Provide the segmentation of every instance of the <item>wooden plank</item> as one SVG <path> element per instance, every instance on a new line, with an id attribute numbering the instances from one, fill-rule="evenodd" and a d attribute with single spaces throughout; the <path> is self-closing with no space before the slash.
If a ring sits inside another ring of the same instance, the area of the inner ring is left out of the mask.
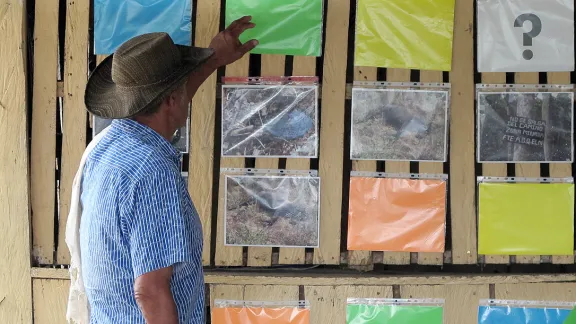
<path id="1" fill-rule="evenodd" d="M 448 324 L 477 323 L 477 310 L 480 299 L 485 298 L 489 298 L 489 285 L 452 285 L 448 286 L 434 285 L 418 286 L 412 285 L 400 286 L 401 298 L 445 298 L 444 319 L 444 323 Z"/>
<path id="2" fill-rule="evenodd" d="M 402 285 L 474 285 L 497 284 L 538 283 L 576 283 L 576 277 L 573 273 L 561 274 L 545 274 L 537 275 L 533 274 L 511 275 L 493 274 L 471 275 L 415 275 L 395 276 L 388 274 L 377 274 L 371 273 L 361 274 L 355 273 L 343 274 L 336 271 L 325 270 L 317 273 L 308 273 L 304 275 L 300 273 L 272 274 L 265 274 L 228 271 L 205 270 L 205 280 L 206 284 L 223 285 L 293 285 L 316 286 L 357 285 L 373 286 Z M 31 278 L 48 279 L 69 279 L 69 273 L 67 269 L 39 268 L 32 268 L 30 274 Z"/>
<path id="3" fill-rule="evenodd" d="M 218 284 L 216 285 L 210 285 L 210 304 L 212 309 L 214 306 L 214 300 L 218 299 L 223 300 L 244 300 L 244 287 L 246 286 L 240 285 Z"/>
<path id="4" fill-rule="evenodd" d="M 27 110 L 26 73 L 27 42 L 26 37 L 26 8 L 22 1 L 9 0 L 0 2 L 0 90 L 0 126 L 0 178 L 3 186 L 0 190 L 0 232 L 3 238 L 0 247 L 0 323 L 32 323 L 32 290 L 30 278 L 26 274 L 30 268 L 30 254 L 31 244 L 29 198 L 28 147 Z"/>
<path id="5" fill-rule="evenodd" d="M 316 76 L 316 58 L 308 56 L 295 56 L 293 60 L 293 70 L 292 75 L 297 76 Z M 305 264 L 305 248 L 279 248 L 279 257 L 278 264 Z M 310 169 L 310 159 L 296 158 L 286 158 L 286 169 L 293 170 L 306 170 Z"/>
<path id="6" fill-rule="evenodd" d="M 199 88 L 192 101 L 190 135 L 189 173 L 188 190 L 201 219 L 203 232 L 203 243 L 202 262 L 204 266 L 210 266 L 211 244 L 213 168 L 214 148 L 217 74 L 213 73 Z M 195 45 L 201 47 L 208 47 L 213 37 L 219 32 L 218 28 L 220 16 L 220 1 L 203 1 L 197 3 L 197 11 L 195 37 Z"/>
<path id="7" fill-rule="evenodd" d="M 482 176 L 492 176 L 507 177 L 507 163 L 482 163 Z M 482 82 L 488 84 L 506 84 L 506 73 L 482 73 Z M 510 261 L 510 256 L 506 255 L 485 255 L 484 260 L 485 264 L 508 264 Z"/>
<path id="8" fill-rule="evenodd" d="M 373 266 L 372 251 L 348 250 L 348 265 L 353 268 L 368 271 L 373 270 Z M 377 81 L 377 68 L 371 67 L 354 67 L 354 81 Z M 374 172 L 377 171 L 377 161 L 363 160 L 352 160 L 352 170 L 357 171 L 370 171 Z"/>
<path id="9" fill-rule="evenodd" d="M 550 177 L 572 177 L 572 165 L 569 163 L 549 163 Z M 548 72 L 547 77 L 548 84 L 570 84 L 570 72 Z M 552 263 L 557 264 L 573 264 L 575 261 L 574 255 L 569 256 L 552 256 Z"/>
<path id="10" fill-rule="evenodd" d="M 265 54 L 261 56 L 261 76 L 284 76 L 285 66 L 285 56 L 277 55 Z M 248 260 L 247 262 L 248 266 L 257 267 L 262 267 L 271 266 L 272 262 L 272 247 L 248 247 Z M 279 159 L 277 158 L 270 158 L 265 157 L 256 159 L 255 167 L 263 169 L 278 169 Z"/>
<path id="11" fill-rule="evenodd" d="M 332 0 L 327 9 L 325 50 L 324 55 L 322 103 L 323 111 L 321 116 L 319 173 L 322 183 L 320 229 L 320 247 L 314 251 L 314 264 L 340 264 L 341 212 L 343 169 L 345 96 L 347 53 L 344 49 L 348 47 L 348 35 L 350 2 L 346 0 Z"/>
<path id="12" fill-rule="evenodd" d="M 77 171 L 81 157 L 86 145 L 86 130 L 87 114 L 84 103 L 84 92 L 88 75 L 88 32 L 90 1 L 86 0 L 66 1 L 66 25 L 64 63 L 64 78 L 63 119 L 62 156 L 61 170 L 60 197 L 61 205 L 59 219 L 59 232 L 57 258 L 58 264 L 69 264 L 70 260 L 69 250 L 65 242 L 65 229 L 69 211 L 73 178 Z"/>
<path id="13" fill-rule="evenodd" d="M 475 195 L 475 187 L 474 120 L 474 47 L 473 40 L 474 0 L 455 0 L 455 11 L 453 60 L 450 78 L 452 87 L 451 94 L 451 111 L 450 140 L 451 146 L 450 163 L 450 179 L 449 183 L 451 192 L 452 260 L 452 264 L 475 264 L 477 260 L 477 245 Z"/>
<path id="14" fill-rule="evenodd" d="M 225 195 L 224 180 L 224 176 L 220 173 L 219 186 L 219 193 L 216 246 L 215 257 L 215 266 L 241 266 L 243 263 L 243 256 L 242 247 L 232 246 L 224 246 L 224 214 L 225 210 L 224 201 Z M 246 55 L 239 60 L 227 66 L 226 67 L 226 76 L 248 76 L 249 60 L 249 55 Z M 245 166 L 244 159 L 240 157 L 236 158 L 231 158 L 223 157 L 220 161 L 220 168 L 242 168 Z M 221 107 L 217 107 L 216 109 L 221 109 Z"/>
<path id="15" fill-rule="evenodd" d="M 540 163 L 515 163 L 515 175 L 518 177 L 540 177 Z M 515 84 L 539 84 L 539 76 L 537 72 L 531 73 L 515 73 Z M 525 264 L 536 264 L 540 263 L 540 256 L 533 255 L 524 255 L 520 256 L 516 256 L 516 263 Z"/>
<path id="16" fill-rule="evenodd" d="M 402 265 L 403 264 L 410 264 L 410 252 L 385 252 L 383 258 L 383 263 L 386 264 Z M 386 78 L 388 82 L 403 82 L 410 81 L 410 70 L 406 69 L 387 69 Z M 410 162 L 406 161 L 385 161 L 385 171 L 389 173 L 410 173 Z"/>
<path id="17" fill-rule="evenodd" d="M 295 285 L 290 286 L 284 285 L 246 285 L 244 293 L 244 300 L 249 301 L 295 301 L 299 300 L 299 286 Z"/>
<path id="18" fill-rule="evenodd" d="M 55 324 L 66 323 L 66 315 L 70 283 L 69 280 L 53 280 L 37 279 L 33 281 L 33 288 L 34 324 Z"/>
<path id="19" fill-rule="evenodd" d="M 499 284 L 495 285 L 495 298 L 500 299 L 534 300 L 563 301 L 568 301 L 573 302 L 576 294 L 576 283 L 533 283 L 531 284 Z"/>
<path id="20" fill-rule="evenodd" d="M 422 252 L 418 254 L 418 264 L 425 265 L 442 265 L 444 260 L 444 253 L 436 253 Z M 443 174 L 443 162 L 419 162 L 419 173 L 428 174 Z M 420 81 L 426 83 L 430 83 L 434 82 L 443 83 L 443 76 L 441 71 L 420 71 Z"/>
<path id="21" fill-rule="evenodd" d="M 344 296 L 340 295 L 336 288 L 332 286 L 305 286 L 305 298 L 310 302 L 310 323 L 325 323 L 344 324 L 346 317 L 346 309 L 342 307 Z"/>
<path id="22" fill-rule="evenodd" d="M 31 156 L 31 197 L 33 240 L 33 256 L 37 264 L 52 264 L 54 260 L 55 241 L 54 237 L 55 215 L 56 187 L 55 171 L 56 165 L 56 127 L 57 103 L 56 99 L 58 70 L 58 22 L 59 0 L 47 0 L 38 2 L 35 9 L 35 22 L 34 39 L 34 67 L 32 123 Z"/>

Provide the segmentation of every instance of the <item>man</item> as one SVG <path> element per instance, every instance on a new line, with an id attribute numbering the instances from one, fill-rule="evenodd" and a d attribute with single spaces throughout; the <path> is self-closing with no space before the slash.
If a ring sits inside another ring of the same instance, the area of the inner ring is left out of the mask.
<path id="1" fill-rule="evenodd" d="M 85 101 L 88 111 L 100 117 L 114 119 L 111 125 L 85 155 L 81 167 L 81 218 L 79 229 L 82 280 L 90 308 L 90 323 L 145 323 L 149 324 L 204 323 L 204 284 L 201 258 L 203 241 L 201 223 L 180 173 L 180 154 L 170 143 L 171 137 L 187 120 L 188 104 L 201 84 L 218 68 L 236 61 L 257 45 L 256 39 L 241 45 L 238 36 L 247 29 L 254 27 L 250 17 L 242 17 L 215 37 L 207 49 L 175 45 L 167 33 L 154 33 L 138 36 L 126 42 L 111 56 L 105 59 L 91 75 L 86 87 Z"/>

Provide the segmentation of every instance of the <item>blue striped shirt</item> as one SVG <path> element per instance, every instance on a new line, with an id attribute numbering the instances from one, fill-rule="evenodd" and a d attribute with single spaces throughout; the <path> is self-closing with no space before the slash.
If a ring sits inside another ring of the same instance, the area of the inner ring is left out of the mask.
<path id="1" fill-rule="evenodd" d="M 135 121 L 126 119 L 113 121 L 109 130 L 88 156 L 83 173 L 81 202 L 83 210 L 80 229 L 80 246 L 83 278 L 91 312 L 91 323 L 105 324 L 127 323 L 146 323 L 135 299 L 133 289 L 135 279 L 142 274 L 173 265 L 171 288 L 178 311 L 179 323 L 204 324 L 204 284 L 201 257 L 203 240 L 201 223 L 180 172 L 180 153 L 165 139 L 150 128 Z"/>

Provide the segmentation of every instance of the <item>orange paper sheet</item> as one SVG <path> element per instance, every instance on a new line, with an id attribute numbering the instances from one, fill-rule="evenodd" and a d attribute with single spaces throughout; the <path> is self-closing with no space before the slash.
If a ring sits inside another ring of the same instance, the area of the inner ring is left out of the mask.
<path id="1" fill-rule="evenodd" d="M 223 308 L 214 308 L 212 312 L 212 323 L 219 324 L 310 324 L 310 314 L 309 309 L 290 307 L 273 308 L 251 307 L 237 307 L 235 308 L 229 307 Z"/>
<path id="2" fill-rule="evenodd" d="M 352 177 L 350 183 L 349 217 L 348 228 L 348 250 L 388 251 L 409 252 L 444 252 L 445 244 L 445 218 L 446 196 L 446 182 L 442 180 L 426 179 L 404 179 L 382 178 Z"/>

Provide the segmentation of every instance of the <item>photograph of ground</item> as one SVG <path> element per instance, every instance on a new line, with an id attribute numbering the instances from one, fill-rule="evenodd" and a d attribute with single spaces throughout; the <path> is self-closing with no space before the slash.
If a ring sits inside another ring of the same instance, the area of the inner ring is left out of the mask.
<path id="1" fill-rule="evenodd" d="M 319 205 L 320 181 L 318 177 L 290 176 L 237 176 L 227 175 L 225 185 L 225 245 L 254 246 L 297 247 L 317 247 L 319 243 Z"/>
<path id="2" fill-rule="evenodd" d="M 479 92 L 478 97 L 477 136 L 478 162 L 573 162 L 573 93 L 569 92 Z"/>
<path id="3" fill-rule="evenodd" d="M 175 132 L 171 143 L 176 149 L 182 153 L 188 153 L 189 133 L 188 126 L 190 122 L 188 118 L 186 125 Z M 95 116 L 93 116 L 93 136 L 95 136 L 99 133 L 105 128 L 111 124 L 112 119 L 106 119 Z"/>
<path id="4" fill-rule="evenodd" d="M 354 160 L 391 160 L 414 161 L 446 161 L 447 116 L 449 100 L 448 91 L 387 89 L 352 88 L 351 149 L 350 158 Z"/>
<path id="5" fill-rule="evenodd" d="M 223 85 L 222 90 L 222 132 L 221 143 L 223 156 L 267 157 L 292 157 L 313 158 L 317 157 L 318 138 L 317 133 L 318 120 L 317 115 L 317 86 L 291 85 Z"/>

